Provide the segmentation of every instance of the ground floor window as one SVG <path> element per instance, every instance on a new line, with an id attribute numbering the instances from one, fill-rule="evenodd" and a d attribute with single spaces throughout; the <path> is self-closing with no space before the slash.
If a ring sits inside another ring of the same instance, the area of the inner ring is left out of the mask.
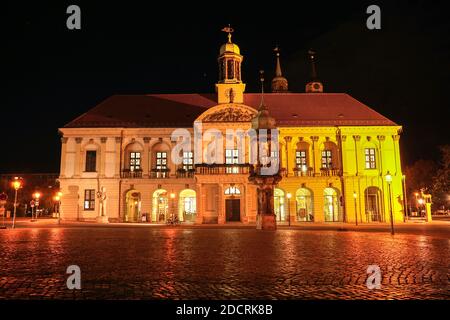
<path id="1" fill-rule="evenodd" d="M 85 190 L 84 199 L 84 210 L 95 210 L 95 189 L 87 189 Z"/>

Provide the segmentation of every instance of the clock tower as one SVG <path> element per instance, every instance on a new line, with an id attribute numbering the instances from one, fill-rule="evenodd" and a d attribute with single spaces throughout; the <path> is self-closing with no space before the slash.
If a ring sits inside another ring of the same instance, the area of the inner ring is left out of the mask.
<path id="1" fill-rule="evenodd" d="M 228 33 L 228 41 L 220 47 L 220 51 L 218 59 L 219 69 L 219 79 L 216 88 L 218 103 L 243 103 L 243 94 L 245 90 L 245 85 L 242 81 L 241 76 L 241 65 L 243 60 L 243 56 L 240 53 L 239 47 L 231 41 L 233 29 L 230 27 L 226 27 L 221 30 Z"/>

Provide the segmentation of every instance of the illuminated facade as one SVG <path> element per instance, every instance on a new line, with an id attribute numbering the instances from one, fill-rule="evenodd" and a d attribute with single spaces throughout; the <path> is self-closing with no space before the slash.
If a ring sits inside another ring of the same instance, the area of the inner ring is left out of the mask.
<path id="1" fill-rule="evenodd" d="M 63 193 L 62 218 L 69 220 L 96 220 L 99 216 L 100 199 L 99 190 L 105 191 L 103 207 L 110 222 L 137 222 L 164 223 L 174 213 L 182 222 L 200 224 L 255 223 L 257 208 L 256 187 L 248 181 L 250 166 L 249 148 L 227 147 L 223 140 L 222 163 L 205 164 L 205 152 L 213 138 L 204 136 L 201 152 L 190 151 L 181 153 L 182 162 L 178 164 L 171 161 L 173 149 L 177 142 L 170 139 L 175 129 L 185 129 L 194 136 L 194 123 L 200 124 L 204 133 L 210 130 L 222 133 L 224 137 L 227 129 L 248 130 L 259 106 L 261 94 L 246 93 L 241 72 L 243 57 L 238 46 L 232 42 L 230 33 L 227 42 L 221 46 L 218 59 L 219 75 L 215 94 L 172 94 L 113 96 L 60 129 L 62 140 L 60 183 Z M 264 94 L 264 100 L 279 129 L 279 152 L 281 180 L 274 191 L 274 203 L 277 222 L 282 223 L 346 222 L 354 223 L 389 222 L 391 204 L 395 222 L 404 222 L 404 195 L 399 145 L 401 127 L 353 98 L 346 94 L 324 93 L 324 86 L 317 77 L 314 52 L 309 52 L 311 63 L 311 79 L 306 85 L 306 93 L 289 93 L 287 79 L 283 77 L 277 49 L 275 78 L 271 82 L 272 92 Z M 392 175 L 391 202 L 385 176 L 388 172 Z"/>

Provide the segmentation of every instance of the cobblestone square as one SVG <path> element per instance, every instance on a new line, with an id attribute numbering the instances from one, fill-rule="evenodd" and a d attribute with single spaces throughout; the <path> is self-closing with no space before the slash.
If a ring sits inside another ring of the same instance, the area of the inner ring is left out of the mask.
<path id="1" fill-rule="evenodd" d="M 399 233 L 392 236 L 386 230 L 370 232 L 290 228 L 281 228 L 274 232 L 258 231 L 252 228 L 237 228 L 109 226 L 81 225 L 41 225 L 37 227 L 23 226 L 16 229 L 0 230 L 0 299 L 450 299 L 449 279 L 450 240 L 447 232 L 424 234 L 418 231 Z M 82 290 L 69 290 L 66 286 L 68 265 L 78 265 L 81 269 Z M 376 264 L 382 269 L 382 288 L 369 290 L 366 285 L 368 266 Z"/>

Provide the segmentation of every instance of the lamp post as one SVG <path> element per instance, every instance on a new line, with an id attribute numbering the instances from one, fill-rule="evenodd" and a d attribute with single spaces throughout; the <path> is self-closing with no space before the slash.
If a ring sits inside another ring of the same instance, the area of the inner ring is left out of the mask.
<path id="1" fill-rule="evenodd" d="M 58 224 L 60 224 L 61 218 L 60 209 L 61 211 L 61 204 L 62 192 L 58 192 L 56 196 L 55 195 L 54 199 L 57 204 L 58 221 Z"/>
<path id="2" fill-rule="evenodd" d="M 288 210 L 288 222 L 289 226 L 291 226 L 291 222 L 290 207 L 290 200 L 292 196 L 292 194 L 291 193 L 287 193 Z"/>
<path id="3" fill-rule="evenodd" d="M 18 191 L 22 185 L 21 182 L 18 177 L 16 177 L 12 184 L 12 185 L 15 190 L 14 207 L 13 216 L 13 220 L 12 227 L 14 230 L 15 226 L 15 222 L 17 207 L 17 201 Z"/>
<path id="4" fill-rule="evenodd" d="M 34 204 L 35 219 L 33 219 L 33 207 L 32 210 L 32 220 L 30 221 L 37 221 L 38 212 L 37 212 L 39 205 L 39 201 L 41 194 L 38 192 L 36 192 L 33 194 Z"/>
<path id="5" fill-rule="evenodd" d="M 357 194 L 354 190 L 353 195 L 354 200 L 355 216 L 355 220 L 356 226 L 358 226 L 357 215 Z"/>
<path id="6" fill-rule="evenodd" d="M 172 192 L 170 193 L 171 205 L 171 222 L 174 223 L 175 223 L 175 210 L 174 203 L 176 195 L 174 192 Z"/>
<path id="7" fill-rule="evenodd" d="M 385 176 L 385 179 L 388 185 L 389 203 L 390 214 L 391 226 L 391 234 L 394 235 L 394 229 L 393 218 L 392 199 L 391 190 L 392 176 L 388 170 Z"/>

